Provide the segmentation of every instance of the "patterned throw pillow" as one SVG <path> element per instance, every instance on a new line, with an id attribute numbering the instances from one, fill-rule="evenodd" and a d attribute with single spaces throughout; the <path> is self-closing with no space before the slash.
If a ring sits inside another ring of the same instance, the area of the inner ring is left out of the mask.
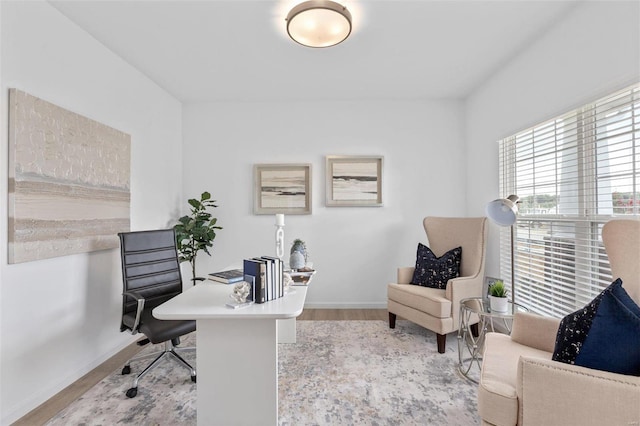
<path id="1" fill-rule="evenodd" d="M 555 347 L 552 359 L 557 361 L 615 373 L 640 376 L 640 308 L 627 293 L 622 286 L 622 279 L 617 279 L 603 291 L 591 302 L 582 309 L 568 315 L 561 320 L 556 339 Z"/>
<path id="2" fill-rule="evenodd" d="M 455 278 L 460 275 L 460 268 L 462 248 L 458 247 L 448 251 L 439 258 L 425 245 L 419 243 L 417 249 L 416 264 L 414 274 L 411 283 L 422 286 L 441 289 L 445 289 L 449 279 Z"/>

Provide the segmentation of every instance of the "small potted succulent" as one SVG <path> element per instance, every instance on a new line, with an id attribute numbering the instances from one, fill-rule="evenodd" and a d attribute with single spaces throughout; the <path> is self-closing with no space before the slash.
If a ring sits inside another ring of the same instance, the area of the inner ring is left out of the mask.
<path id="1" fill-rule="evenodd" d="M 503 281 L 501 280 L 497 280 L 490 286 L 489 291 L 490 307 L 492 311 L 499 312 L 506 312 L 508 306 L 507 291 Z"/>
<path id="2" fill-rule="evenodd" d="M 304 241 L 300 239 L 294 239 L 290 252 L 289 266 L 291 270 L 295 270 L 302 269 L 306 265 L 307 259 L 307 252 L 306 245 Z"/>

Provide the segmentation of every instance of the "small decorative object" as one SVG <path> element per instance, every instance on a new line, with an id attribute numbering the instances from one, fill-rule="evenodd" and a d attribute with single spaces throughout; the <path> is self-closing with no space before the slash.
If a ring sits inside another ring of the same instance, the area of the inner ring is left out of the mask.
<path id="1" fill-rule="evenodd" d="M 290 287 L 293 283 L 294 281 L 289 273 L 283 273 L 283 282 L 284 292 L 285 294 L 289 292 Z"/>
<path id="2" fill-rule="evenodd" d="M 247 299 L 250 293 L 250 282 L 242 281 L 235 284 L 232 292 L 229 297 L 232 300 L 225 305 L 234 309 L 235 309 L 253 304 L 253 301 Z"/>
<path id="3" fill-rule="evenodd" d="M 178 222 L 174 227 L 176 235 L 177 248 L 180 261 L 186 261 L 190 262 L 192 270 L 192 278 L 193 282 L 206 280 L 196 276 L 196 269 L 195 265 L 197 253 L 202 250 L 210 256 L 209 247 L 212 247 L 216 234 L 215 230 L 223 228 L 216 226 L 217 220 L 207 209 L 217 207 L 209 192 L 202 192 L 200 200 L 194 199 L 189 199 L 188 202 L 191 207 L 191 214 L 181 217 Z"/>
<path id="4" fill-rule="evenodd" d="M 498 280 L 493 283 L 489 289 L 489 293 L 490 305 L 492 311 L 499 312 L 507 312 L 508 302 L 506 289 L 502 280 Z"/>
<path id="5" fill-rule="evenodd" d="M 250 291 L 250 287 L 249 283 L 245 281 L 242 281 L 235 284 L 232 292 L 231 297 L 235 302 L 240 303 L 244 303 L 248 296 Z"/>
<path id="6" fill-rule="evenodd" d="M 307 257 L 307 251 L 305 242 L 299 239 L 295 239 L 292 245 L 290 252 L 290 258 L 289 263 L 290 269 L 295 270 L 301 269 L 306 265 Z"/>
<path id="7" fill-rule="evenodd" d="M 316 272 L 315 270 L 310 267 L 306 266 L 295 271 L 290 271 L 290 275 L 293 281 L 290 285 L 297 286 L 305 286 L 309 284 Z"/>
<path id="8" fill-rule="evenodd" d="M 276 214 L 276 224 L 275 222 L 276 230 L 275 236 L 276 252 L 276 256 L 281 260 L 283 260 L 284 254 L 284 225 L 285 227 L 284 218 L 284 214 Z"/>

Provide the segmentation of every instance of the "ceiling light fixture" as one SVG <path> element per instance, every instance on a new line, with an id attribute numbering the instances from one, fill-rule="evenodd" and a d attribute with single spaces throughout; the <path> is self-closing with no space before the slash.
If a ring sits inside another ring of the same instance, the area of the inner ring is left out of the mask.
<path id="1" fill-rule="evenodd" d="M 300 44 L 308 47 L 319 48 L 333 46 L 340 43 L 346 39 L 351 32 L 352 26 L 352 18 L 350 12 L 342 5 L 333 1 L 325 0 L 313 0 L 301 3 L 291 9 L 286 18 L 287 24 L 287 31 L 291 39 Z"/>

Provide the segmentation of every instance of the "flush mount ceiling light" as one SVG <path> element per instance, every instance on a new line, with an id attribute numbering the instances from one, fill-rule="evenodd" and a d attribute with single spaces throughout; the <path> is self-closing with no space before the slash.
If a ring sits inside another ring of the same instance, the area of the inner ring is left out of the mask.
<path id="1" fill-rule="evenodd" d="M 286 19 L 287 23 L 287 31 L 289 35 L 293 40 L 302 45 L 316 48 L 329 47 L 337 44 L 343 41 L 349 36 L 352 27 L 351 22 L 352 18 L 350 12 L 343 6 L 333 1 L 323 0 L 313 0 L 301 3 L 294 7 L 288 14 Z"/>

